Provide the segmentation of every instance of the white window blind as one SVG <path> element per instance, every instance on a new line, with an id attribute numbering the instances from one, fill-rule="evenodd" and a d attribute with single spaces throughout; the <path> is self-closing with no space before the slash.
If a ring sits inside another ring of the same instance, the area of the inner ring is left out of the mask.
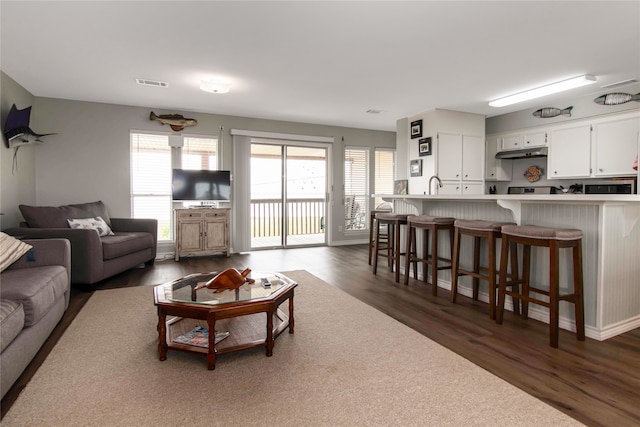
<path id="1" fill-rule="evenodd" d="M 182 169 L 203 170 L 218 170 L 218 139 L 216 138 L 185 137 L 182 152 Z"/>
<path id="2" fill-rule="evenodd" d="M 395 151 L 391 150 L 377 150 L 375 151 L 374 162 L 375 162 L 374 169 L 375 169 L 374 176 L 374 194 L 393 194 L 395 175 Z M 380 198 L 376 196 L 374 203 L 374 208 L 378 208 L 382 204 L 388 204 Z"/>
<path id="3" fill-rule="evenodd" d="M 367 228 L 367 211 L 369 195 L 369 190 L 368 186 L 369 178 L 369 150 L 365 148 L 360 148 L 346 147 L 344 154 L 344 179 L 345 211 L 345 230 L 362 230 Z"/>
<path id="4" fill-rule="evenodd" d="M 136 218 L 154 218 L 158 220 L 158 240 L 172 240 L 171 225 L 171 152 L 167 135 L 161 135 L 137 133 L 131 133 L 130 138 L 131 160 L 131 182 L 132 216 Z"/>

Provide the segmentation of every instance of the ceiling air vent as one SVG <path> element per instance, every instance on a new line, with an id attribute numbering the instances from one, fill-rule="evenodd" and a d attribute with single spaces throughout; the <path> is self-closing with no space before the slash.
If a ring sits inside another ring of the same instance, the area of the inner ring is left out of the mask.
<path id="1" fill-rule="evenodd" d="M 373 109 L 366 110 L 366 113 L 371 114 L 382 114 L 386 112 L 385 110 L 374 109 Z"/>
<path id="2" fill-rule="evenodd" d="M 137 78 L 136 80 L 137 84 L 146 86 L 159 87 L 168 87 L 168 83 L 160 81 L 147 79 L 143 79 Z"/>

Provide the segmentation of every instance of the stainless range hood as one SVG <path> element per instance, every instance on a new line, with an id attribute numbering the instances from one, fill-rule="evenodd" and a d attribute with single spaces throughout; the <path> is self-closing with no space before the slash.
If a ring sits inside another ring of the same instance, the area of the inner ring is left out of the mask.
<path id="1" fill-rule="evenodd" d="M 519 159 L 528 158 L 543 157 L 547 157 L 548 149 L 547 147 L 533 147 L 535 148 L 530 148 L 514 150 L 507 150 L 496 153 L 495 158 L 498 159 Z"/>

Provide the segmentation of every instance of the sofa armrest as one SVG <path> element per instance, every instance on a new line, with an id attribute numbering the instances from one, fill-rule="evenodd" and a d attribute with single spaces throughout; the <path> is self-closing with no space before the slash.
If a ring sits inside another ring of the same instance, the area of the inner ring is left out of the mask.
<path id="1" fill-rule="evenodd" d="M 71 245 L 71 256 L 73 261 L 71 265 L 71 275 L 73 283 L 93 283 L 101 278 L 103 270 L 103 256 L 102 243 L 100 237 L 96 231 L 87 229 L 55 228 L 39 228 L 20 227 L 9 229 L 3 231 L 7 234 L 20 237 L 24 239 L 67 239 Z"/>
<path id="2" fill-rule="evenodd" d="M 8 269 L 30 268 L 43 266 L 60 265 L 65 267 L 70 275 L 71 267 L 71 246 L 69 240 L 65 239 L 25 239 L 24 242 L 32 246 L 31 252 L 24 255 L 11 265 Z"/>
<path id="3" fill-rule="evenodd" d="M 153 259 L 156 255 L 157 245 L 157 237 L 158 223 L 157 219 L 135 218 L 111 218 L 111 227 L 114 232 L 146 232 L 150 233 L 153 239 L 153 249 L 152 247 Z"/>

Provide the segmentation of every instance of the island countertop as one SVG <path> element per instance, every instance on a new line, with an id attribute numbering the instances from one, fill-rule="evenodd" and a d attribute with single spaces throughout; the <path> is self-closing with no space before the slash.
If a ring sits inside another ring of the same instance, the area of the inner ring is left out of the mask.
<path id="1" fill-rule="evenodd" d="M 637 255 L 640 251 L 640 196 L 636 194 L 570 194 L 557 194 L 403 195 L 382 194 L 374 195 L 393 204 L 394 212 L 410 214 L 450 217 L 458 219 L 480 219 L 497 222 L 507 221 L 522 224 L 561 228 L 575 228 L 583 231 L 583 266 L 585 309 L 587 336 L 599 340 L 605 340 L 640 326 L 640 297 L 639 288 L 640 266 Z M 548 283 L 549 265 L 544 253 L 534 250 L 532 254 L 533 264 L 531 281 L 543 288 Z M 561 327 L 570 330 L 574 328 L 573 315 L 566 304 L 561 306 Z M 533 305 L 529 312 L 531 317 L 548 323 L 548 311 Z M 438 287 L 450 288 L 450 272 L 441 271 L 438 278 Z M 564 252 L 561 259 L 561 272 L 570 271 L 570 259 Z M 458 290 L 472 296 L 471 284 L 463 281 Z M 462 264 L 472 262 L 468 250 L 460 255 Z M 447 239 L 442 239 L 439 243 L 444 254 L 449 250 Z M 485 285 L 481 283 L 481 299 L 488 299 Z"/>
<path id="2" fill-rule="evenodd" d="M 529 201 L 556 202 L 600 203 L 605 202 L 633 202 L 640 203 L 640 195 L 636 194 L 589 194 L 568 193 L 564 194 L 486 194 L 476 195 L 472 194 L 466 195 L 422 195 L 374 194 L 373 197 L 379 197 L 386 200 L 417 200 L 426 201 L 430 200 L 455 201 L 494 201 L 501 200 L 527 202 Z"/>

